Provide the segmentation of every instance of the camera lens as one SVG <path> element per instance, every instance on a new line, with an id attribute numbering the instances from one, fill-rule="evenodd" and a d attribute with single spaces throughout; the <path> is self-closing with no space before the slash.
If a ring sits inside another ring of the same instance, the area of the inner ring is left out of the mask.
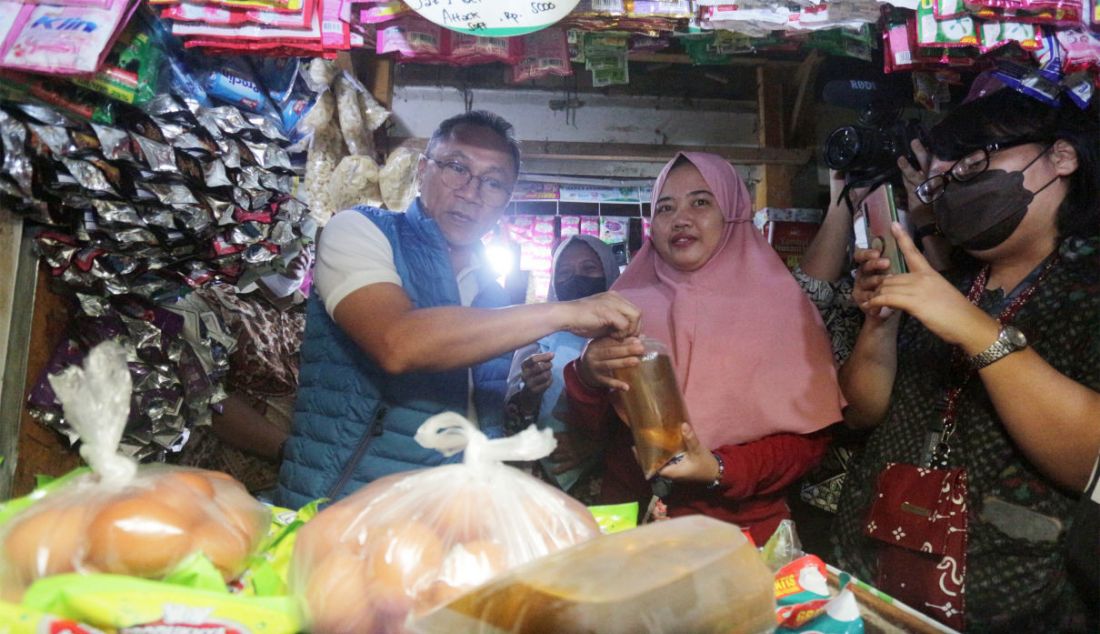
<path id="1" fill-rule="evenodd" d="M 833 131 L 827 138 L 824 147 L 824 160 L 827 166 L 836 170 L 843 170 L 848 168 L 858 161 L 864 145 L 859 130 L 853 126 L 842 126 Z"/>

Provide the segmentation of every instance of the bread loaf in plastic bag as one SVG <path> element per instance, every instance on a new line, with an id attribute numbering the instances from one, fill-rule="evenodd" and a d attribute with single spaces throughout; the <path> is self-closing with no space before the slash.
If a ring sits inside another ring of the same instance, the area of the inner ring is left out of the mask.
<path id="1" fill-rule="evenodd" d="M 586 508 L 562 492 L 502 462 L 535 460 L 548 454 L 556 444 L 550 431 L 531 428 L 513 437 L 491 441 L 460 415 L 445 412 L 426 421 L 417 434 L 417 442 L 450 456 L 465 449 L 464 462 L 392 475 L 373 482 L 322 512 L 299 531 L 288 583 L 301 602 L 304 622 L 313 634 L 404 632 L 407 620 L 515 567 L 598 536 L 599 528 Z"/>
<path id="2" fill-rule="evenodd" d="M 91 349 L 83 368 L 74 366 L 49 379 L 64 408 L 65 416 L 81 439 L 80 453 L 91 469 L 42 494 L 40 498 L 7 517 L 0 528 L 0 594 L 5 600 L 18 601 L 26 587 L 41 577 L 70 572 L 96 572 L 122 574 L 157 579 L 173 571 L 185 558 L 202 551 L 228 581 L 238 576 L 266 533 L 270 518 L 269 509 L 249 495 L 244 486 L 224 473 L 160 465 L 141 465 L 116 451 L 129 413 L 131 388 L 126 349 L 111 341 Z"/>

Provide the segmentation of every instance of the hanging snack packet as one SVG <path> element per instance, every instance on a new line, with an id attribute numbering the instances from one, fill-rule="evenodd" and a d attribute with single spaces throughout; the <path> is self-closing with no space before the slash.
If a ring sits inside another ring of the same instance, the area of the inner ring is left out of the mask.
<path id="1" fill-rule="evenodd" d="M 263 112 L 269 105 L 262 86 L 253 72 L 244 59 L 217 58 L 217 65 L 201 73 L 202 86 L 208 95 L 229 104 L 257 113 Z"/>
<path id="2" fill-rule="evenodd" d="M 71 81 L 77 85 L 106 95 L 119 101 L 140 106 L 156 97 L 160 70 L 164 56 L 164 52 L 147 32 L 132 27 L 122 34 L 107 61 L 98 73 L 90 77 L 74 77 Z"/>
<path id="3" fill-rule="evenodd" d="M 523 47 L 523 39 L 512 37 L 482 37 L 458 32 L 450 34 L 451 45 L 448 61 L 461 66 L 483 64 L 499 62 L 511 65 L 516 64 L 522 55 Z"/>
<path id="4" fill-rule="evenodd" d="M 1041 27 L 1027 23 L 1003 21 L 982 22 L 979 29 L 980 39 L 979 51 L 984 54 L 1008 44 L 1016 42 L 1022 50 L 1031 51 L 1038 49 L 1041 45 L 1040 40 L 1042 33 Z"/>
<path id="5" fill-rule="evenodd" d="M 1067 75 L 1084 71 L 1095 72 L 1100 69 L 1100 34 L 1083 29 L 1067 29 L 1054 32 L 1061 49 L 1063 56 L 1063 62 L 1062 71 Z"/>
<path id="6" fill-rule="evenodd" d="M 374 149 L 373 138 L 369 131 L 364 123 L 359 94 L 367 91 L 364 86 L 349 72 L 345 71 L 338 76 L 333 84 L 333 92 L 335 97 L 337 118 L 342 136 L 350 154 L 367 156 L 373 154 Z"/>
<path id="7" fill-rule="evenodd" d="M 119 33 L 139 3 L 131 0 L 115 0 L 108 8 L 72 6 L 56 6 L 45 4 L 26 4 L 22 9 L 0 55 L 0 66 L 17 70 L 62 74 L 92 73 L 99 69 Z"/>
<path id="8" fill-rule="evenodd" d="M 80 455 L 91 467 L 91 473 L 84 473 L 37 497 L 33 503 L 9 516 L 0 515 L 0 597 L 17 601 L 29 585 L 39 578 L 71 572 L 100 572 L 161 579 L 194 554 L 203 553 L 227 581 L 240 575 L 269 525 L 269 512 L 236 481 L 222 473 L 157 465 L 139 467 L 135 461 L 117 452 L 130 409 L 131 379 L 126 350 L 110 340 L 89 352 L 83 368 L 72 366 L 49 379 L 64 408 L 65 417 L 81 441 Z"/>
<path id="9" fill-rule="evenodd" d="M 952 47 L 977 46 L 978 42 L 974 21 L 968 14 L 957 18 L 937 20 L 933 10 L 931 0 L 922 0 L 917 12 L 917 45 L 923 47 Z"/>
<path id="10" fill-rule="evenodd" d="M 520 565 L 598 536 L 600 531 L 588 510 L 567 495 L 516 469 L 505 465 L 504 461 L 530 461 L 549 455 L 556 443 L 550 430 L 537 431 L 533 426 L 513 437 L 491 441 L 461 416 L 449 412 L 432 417 L 419 428 L 415 438 L 423 446 L 451 456 L 464 451 L 464 462 L 396 474 L 375 481 L 323 511 L 298 532 L 290 575 L 290 588 L 302 600 L 307 628 L 315 634 L 342 632 L 377 634 L 400 631 L 410 614 L 419 614 Z"/>
<path id="11" fill-rule="evenodd" d="M 405 148 L 398 148 L 390 153 L 385 164 L 379 172 L 379 181 L 382 197 L 386 208 L 395 211 L 404 211 L 412 202 L 416 195 L 416 169 L 419 153 Z"/>
<path id="12" fill-rule="evenodd" d="M 374 159 L 368 156 L 350 155 L 343 158 L 337 166 L 330 181 L 330 195 L 335 209 L 349 209 L 358 204 L 380 207 L 383 203 L 381 191 L 378 181 L 379 177 L 379 168 Z"/>
<path id="13" fill-rule="evenodd" d="M 572 74 L 568 45 L 565 32 L 561 29 L 552 27 L 529 34 L 522 39 L 524 48 L 520 61 L 513 66 L 511 79 L 512 83 L 518 83 L 547 76 L 568 76 Z"/>
<path id="14" fill-rule="evenodd" d="M 377 33 L 376 53 L 380 55 L 396 52 L 401 62 L 435 62 L 445 60 L 449 50 L 451 32 L 418 16 L 410 15 L 386 23 Z"/>

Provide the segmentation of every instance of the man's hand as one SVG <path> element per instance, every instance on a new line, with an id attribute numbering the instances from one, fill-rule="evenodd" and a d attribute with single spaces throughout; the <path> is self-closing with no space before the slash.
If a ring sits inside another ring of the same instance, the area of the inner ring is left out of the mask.
<path id="1" fill-rule="evenodd" d="M 641 314 L 637 308 L 614 290 L 577 300 L 559 303 L 563 310 L 569 311 L 566 330 L 584 338 L 593 338 L 608 335 L 620 339 L 638 334 Z"/>
<path id="2" fill-rule="evenodd" d="M 630 388 L 626 383 L 615 378 L 614 370 L 637 366 L 640 362 L 640 356 L 646 351 L 639 337 L 630 337 L 620 340 L 609 336 L 589 341 L 577 363 L 578 374 L 582 382 L 591 387 L 600 387 L 625 391 Z"/>

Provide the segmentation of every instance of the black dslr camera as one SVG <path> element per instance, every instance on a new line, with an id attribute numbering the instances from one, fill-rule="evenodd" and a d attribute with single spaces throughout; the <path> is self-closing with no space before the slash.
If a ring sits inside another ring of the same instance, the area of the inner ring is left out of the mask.
<path id="1" fill-rule="evenodd" d="M 829 134 L 823 147 L 823 159 L 828 167 L 845 173 L 846 181 L 851 184 L 875 183 L 892 179 L 898 172 L 896 158 L 905 155 L 912 165 L 919 168 L 917 159 L 910 147 L 911 140 L 918 138 L 924 139 L 924 131 L 916 120 L 903 121 L 900 117 L 904 102 L 875 82 L 862 80 L 839 80 L 826 83 L 822 98 L 828 104 L 860 110 L 860 114 L 856 123 L 839 127 Z"/>

